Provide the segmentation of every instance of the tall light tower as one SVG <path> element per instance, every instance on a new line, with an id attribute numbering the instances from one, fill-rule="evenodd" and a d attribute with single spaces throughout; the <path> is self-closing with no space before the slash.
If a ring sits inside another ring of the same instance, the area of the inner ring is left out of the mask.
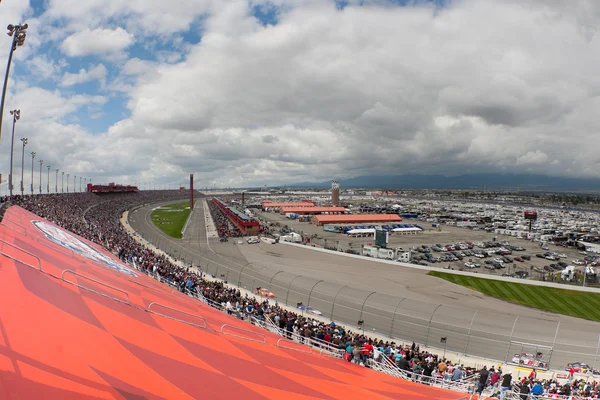
<path id="1" fill-rule="evenodd" d="M 80 175 L 79 180 L 79 189 L 80 193 L 82 190 L 80 189 L 82 189 L 81 185 L 82 187 L 82 178 Z"/>
<path id="2" fill-rule="evenodd" d="M 59 169 L 56 169 L 55 172 L 56 172 L 55 181 L 55 192 L 57 195 L 58 191 L 58 175 Z"/>
<path id="3" fill-rule="evenodd" d="M 36 152 L 31 152 L 32 159 L 31 176 L 31 193 L 33 196 L 34 192 L 34 161 L 36 154 Z"/>
<path id="4" fill-rule="evenodd" d="M 44 160 L 39 160 L 40 166 L 39 183 L 39 193 L 42 194 L 42 165 L 43 167 Z"/>
<path id="5" fill-rule="evenodd" d="M 21 195 L 22 197 L 24 194 L 24 158 L 25 146 L 26 146 L 28 142 L 28 138 L 21 138 L 22 144 L 22 154 L 21 173 L 21 181 L 20 185 Z"/>
<path id="6" fill-rule="evenodd" d="M 20 119 L 20 110 L 11 110 L 10 113 L 13 117 L 12 134 L 11 145 L 10 162 L 9 183 L 9 187 L 10 197 L 14 196 L 13 195 L 13 182 L 12 178 L 13 174 L 13 164 L 14 142 L 14 135 L 16 122 Z"/>
<path id="7" fill-rule="evenodd" d="M 49 175 L 51 167 L 49 164 L 47 167 L 48 174 L 47 175 L 47 192 L 49 195 L 50 191 L 50 187 L 49 183 L 50 183 L 49 179 Z"/>
<path id="8" fill-rule="evenodd" d="M 88 177 L 84 178 L 84 187 L 87 193 L 87 178 Z"/>
<path id="9" fill-rule="evenodd" d="M 64 193 L 64 171 L 60 174 L 62 174 L 61 181 L 61 193 Z"/>
<path id="10" fill-rule="evenodd" d="M 67 174 L 67 193 L 69 193 L 69 178 L 70 174 Z"/>
<path id="11" fill-rule="evenodd" d="M 76 190 L 76 178 L 78 178 L 74 175 L 73 191 L 75 194 Z"/>
<path id="12" fill-rule="evenodd" d="M 1 138 L 1 133 L 3 114 L 4 109 L 6 92 L 7 88 L 10 69 L 12 61 L 13 54 L 16 49 L 24 44 L 27 34 L 28 24 L 22 24 L 12 25 L 12 24 L 7 27 L 8 32 L 7 35 L 13 38 L 9 55 L 5 76 L 0 105 L 0 136 Z M 12 192 L 12 186 L 11 189 Z"/>

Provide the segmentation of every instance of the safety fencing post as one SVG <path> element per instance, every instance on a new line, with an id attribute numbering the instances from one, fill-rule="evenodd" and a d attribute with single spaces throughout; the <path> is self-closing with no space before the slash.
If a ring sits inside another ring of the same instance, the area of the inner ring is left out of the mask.
<path id="1" fill-rule="evenodd" d="M 519 316 L 517 316 L 513 324 L 508 345 L 507 353 L 505 361 L 507 361 L 509 358 L 511 346 L 511 344 L 515 328 L 519 318 Z"/>
<path id="2" fill-rule="evenodd" d="M 261 271 L 266 268 L 269 268 L 267 267 L 263 267 L 260 269 L 258 269 L 254 276 L 253 280 L 252 289 L 253 291 L 255 287 L 255 283 L 256 277 L 260 271 Z"/>
<path id="3" fill-rule="evenodd" d="M 341 291 L 343 289 L 348 286 L 344 285 L 338 290 L 333 300 L 332 305 L 331 314 L 330 319 L 333 320 L 334 307 L 335 307 L 336 300 L 338 295 Z"/>
<path id="4" fill-rule="evenodd" d="M 600 349 L 600 336 L 599 334 L 598 341 L 598 342 L 595 355 L 594 362 L 592 368 L 592 369 L 596 369 L 596 364 L 598 356 L 598 353 Z"/>
<path id="5" fill-rule="evenodd" d="M 436 312 L 442 305 L 443 304 L 439 304 L 434 311 L 431 316 L 429 321 L 428 326 L 427 335 L 425 345 L 426 347 L 428 344 L 428 343 L 430 332 L 430 328 L 432 320 Z"/>
<path id="6" fill-rule="evenodd" d="M 305 308 L 309 306 L 310 306 L 310 300 L 312 296 L 312 293 L 315 287 L 320 283 L 324 281 L 325 280 L 321 280 L 317 282 L 316 282 L 311 289 L 311 292 L 310 290 L 309 295 L 307 305 Z M 304 308 L 303 311 L 302 309 L 304 316 Z"/>
<path id="7" fill-rule="evenodd" d="M 269 282 L 269 285 L 268 289 L 271 290 L 271 288 L 272 282 L 275 276 L 277 276 L 279 273 L 286 272 L 282 270 L 274 274 Z"/>
<path id="8" fill-rule="evenodd" d="M 241 278 L 243 270 L 248 266 L 252 264 L 249 262 L 241 268 L 238 279 L 238 286 L 241 287 Z"/>
<path id="9" fill-rule="evenodd" d="M 288 305 L 289 291 L 290 293 L 292 283 L 298 278 L 302 276 L 303 275 L 298 275 L 294 278 L 293 278 L 288 287 L 288 292 L 287 292 L 285 304 Z"/>
<path id="10" fill-rule="evenodd" d="M 364 306 L 369 298 L 374 294 L 378 292 L 373 291 L 375 292 L 372 292 L 366 297 L 364 302 L 363 303 L 361 307 L 360 318 L 359 316 L 359 321 L 362 321 L 363 312 L 364 308 Z M 364 328 L 364 322 L 363 324 L 363 330 Z"/>
<path id="11" fill-rule="evenodd" d="M 390 338 L 393 338 L 393 332 L 395 320 L 397 310 L 402 302 L 407 298 L 402 298 L 398 303 L 395 309 L 392 317 L 390 333 Z"/>
<path id="12" fill-rule="evenodd" d="M 475 318 L 478 313 L 479 309 L 478 311 L 477 309 L 473 315 L 469 328 L 466 340 L 466 342 L 464 354 L 467 355 L 468 353 L 467 351 L 471 333 L 472 328 Z"/>

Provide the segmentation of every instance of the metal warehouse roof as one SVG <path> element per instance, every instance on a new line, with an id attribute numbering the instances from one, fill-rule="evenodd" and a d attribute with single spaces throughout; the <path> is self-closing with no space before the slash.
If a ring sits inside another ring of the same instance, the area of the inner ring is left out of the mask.
<path id="1" fill-rule="evenodd" d="M 313 217 L 319 224 L 340 223 L 353 223 L 376 222 L 401 222 L 402 218 L 395 214 L 354 214 L 350 215 L 317 215 Z"/>
<path id="2" fill-rule="evenodd" d="M 263 207 L 271 207 L 275 208 L 288 207 L 313 207 L 315 204 L 312 202 L 285 202 L 275 203 L 268 201 L 263 201 L 262 204 Z"/>
<path id="3" fill-rule="evenodd" d="M 333 212 L 338 212 L 342 213 L 346 211 L 345 207 L 282 207 L 280 212 L 287 213 L 312 213 Z"/>

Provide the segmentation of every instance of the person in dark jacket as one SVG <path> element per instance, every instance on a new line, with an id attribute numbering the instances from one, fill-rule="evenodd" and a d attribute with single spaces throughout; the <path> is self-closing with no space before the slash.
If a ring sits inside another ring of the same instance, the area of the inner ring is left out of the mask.
<path id="1" fill-rule="evenodd" d="M 477 392 L 481 398 L 481 396 L 483 391 L 487 383 L 489 373 L 486 366 L 484 366 L 479 372 L 479 382 Z"/>
<path id="2" fill-rule="evenodd" d="M 510 390 L 511 388 L 512 380 L 512 376 L 510 372 L 507 372 L 503 377 L 501 385 L 500 394 L 500 400 L 504 400 L 506 395 L 506 392 Z"/>
<path id="3" fill-rule="evenodd" d="M 406 357 L 402 357 L 398 362 L 398 367 L 403 370 L 409 370 L 409 365 L 408 361 Z"/>
<path id="4" fill-rule="evenodd" d="M 520 391 L 520 396 L 522 400 L 528 400 L 531 389 L 530 391 L 530 386 L 529 382 L 524 382 L 521 384 Z"/>

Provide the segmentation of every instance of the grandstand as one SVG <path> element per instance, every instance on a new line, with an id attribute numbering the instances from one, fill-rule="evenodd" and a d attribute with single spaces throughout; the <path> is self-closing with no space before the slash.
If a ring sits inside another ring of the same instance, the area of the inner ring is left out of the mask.
<path id="1" fill-rule="evenodd" d="M 260 223 L 247 215 L 234 208 L 227 205 L 221 200 L 217 198 L 213 198 L 212 201 L 215 206 L 228 218 L 231 223 L 241 231 L 243 235 L 247 235 L 252 236 L 260 234 Z"/>
<path id="2" fill-rule="evenodd" d="M 150 270 L 149 253 L 131 258 L 113 242 L 117 237 L 105 238 L 97 232 L 91 236 L 113 248 L 119 257 L 108 252 L 101 246 L 78 236 L 17 206 L 12 206 L 6 211 L 0 227 L 2 245 L 0 251 L 0 398 L 47 399 L 104 398 L 154 398 L 177 399 L 201 398 L 224 399 L 334 398 L 405 399 L 458 399 L 457 393 L 400 379 L 325 355 L 322 351 L 281 337 L 223 313 L 165 284 L 161 284 L 148 277 L 146 273 L 170 277 L 169 269 L 157 268 Z M 178 277 L 197 278 L 192 271 L 178 271 Z M 116 197 L 113 213 L 126 203 Z M 121 262 L 125 258 L 141 269 L 131 269 Z"/>

